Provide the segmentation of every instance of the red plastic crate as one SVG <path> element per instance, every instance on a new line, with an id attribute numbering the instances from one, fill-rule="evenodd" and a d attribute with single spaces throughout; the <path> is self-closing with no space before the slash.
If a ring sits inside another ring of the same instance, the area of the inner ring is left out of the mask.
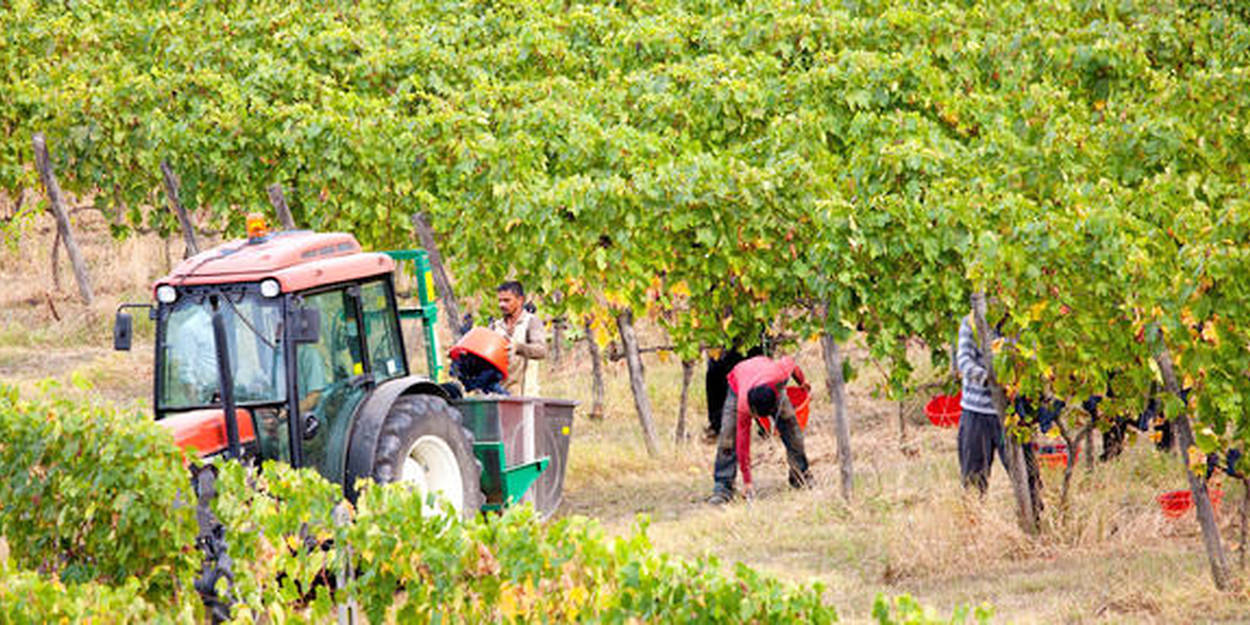
<path id="1" fill-rule="evenodd" d="M 1191 490 L 1185 489 L 1163 493 L 1157 496 L 1156 499 L 1165 517 L 1174 519 L 1182 516 L 1193 506 Z M 1223 492 L 1218 489 L 1210 489 L 1209 494 L 1213 507 L 1218 512 L 1219 505 L 1222 500 Z"/>
<path id="2" fill-rule="evenodd" d="M 1037 455 L 1036 456 L 1039 465 L 1054 468 L 1063 468 L 1067 466 L 1069 457 L 1069 453 L 1066 443 L 1060 442 L 1051 442 L 1045 443 L 1033 442 L 1031 445 Z M 1076 456 L 1079 460 L 1079 449 Z"/>

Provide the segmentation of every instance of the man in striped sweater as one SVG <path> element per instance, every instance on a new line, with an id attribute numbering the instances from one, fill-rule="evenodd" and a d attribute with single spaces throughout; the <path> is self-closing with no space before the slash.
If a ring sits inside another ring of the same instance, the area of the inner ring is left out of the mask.
<path id="1" fill-rule="evenodd" d="M 956 364 L 962 378 L 961 417 L 958 432 L 958 450 L 963 487 L 975 486 L 982 494 L 986 492 L 995 452 L 1006 467 L 1004 425 L 996 410 L 988 380 L 988 372 L 983 364 L 985 360 L 971 314 L 963 318 L 959 330 L 956 359 Z M 1034 506 L 1039 513 L 1043 507 L 1040 495 L 1042 485 L 1039 471 L 1030 445 L 1023 445 L 1023 451 L 1025 468 Z M 988 343 L 997 337 L 990 336 Z"/>
<path id="2" fill-rule="evenodd" d="M 962 482 L 965 488 L 975 486 L 983 495 L 986 491 L 995 451 L 1005 464 L 1003 423 L 997 414 L 988 382 L 988 372 L 983 365 L 983 355 L 977 339 L 977 332 L 971 316 L 967 315 L 963 319 L 959 328 L 956 363 L 962 379 L 961 417 L 958 432 L 958 450 Z"/>

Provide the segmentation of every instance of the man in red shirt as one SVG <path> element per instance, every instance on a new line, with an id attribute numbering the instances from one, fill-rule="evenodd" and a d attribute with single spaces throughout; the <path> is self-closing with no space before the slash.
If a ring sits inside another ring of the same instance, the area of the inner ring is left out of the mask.
<path id="1" fill-rule="evenodd" d="M 759 417 L 772 420 L 786 448 L 789 467 L 789 484 L 797 489 L 811 482 L 802 434 L 797 422 L 794 409 L 783 390 L 791 377 L 806 390 L 811 388 L 792 358 L 787 356 L 774 360 L 762 355 L 746 360 L 736 365 L 727 377 L 729 390 L 722 412 L 722 419 L 714 468 L 714 491 L 709 503 L 722 504 L 732 500 L 737 469 L 741 468 L 745 495 L 750 499 L 754 494 L 750 465 L 750 439 L 752 422 Z"/>

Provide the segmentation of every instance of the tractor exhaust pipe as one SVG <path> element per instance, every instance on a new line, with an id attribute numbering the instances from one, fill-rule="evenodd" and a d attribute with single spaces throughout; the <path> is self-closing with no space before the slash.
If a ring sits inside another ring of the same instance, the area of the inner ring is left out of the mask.
<path id="1" fill-rule="evenodd" d="M 226 428 L 228 447 L 227 453 L 229 458 L 238 460 L 241 456 L 241 450 L 231 367 L 224 318 L 221 308 L 220 295 L 212 295 L 210 299 L 212 310 L 212 323 L 219 379 L 219 386 Z"/>

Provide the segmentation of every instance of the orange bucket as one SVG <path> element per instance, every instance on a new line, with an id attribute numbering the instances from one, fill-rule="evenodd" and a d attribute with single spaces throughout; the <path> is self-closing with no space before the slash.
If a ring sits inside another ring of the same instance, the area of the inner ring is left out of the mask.
<path id="1" fill-rule="evenodd" d="M 797 386 L 786 386 L 785 391 L 788 398 L 795 410 L 796 418 L 801 430 L 805 430 L 810 414 L 810 397 L 808 392 Z M 772 432 L 771 419 L 761 418 L 757 420 L 760 426 L 767 432 Z"/>
<path id="2" fill-rule="evenodd" d="M 805 429 L 809 419 L 810 413 L 810 398 L 809 393 L 800 387 L 794 386 L 787 386 L 785 390 L 792 405 L 794 406 L 797 420 L 801 430 Z"/>
<path id="3" fill-rule="evenodd" d="M 467 333 L 451 348 L 449 355 L 452 360 L 457 360 L 465 353 L 473 354 L 487 361 L 503 373 L 506 380 L 508 372 L 508 342 L 505 337 L 493 331 L 483 327 L 475 327 Z"/>

